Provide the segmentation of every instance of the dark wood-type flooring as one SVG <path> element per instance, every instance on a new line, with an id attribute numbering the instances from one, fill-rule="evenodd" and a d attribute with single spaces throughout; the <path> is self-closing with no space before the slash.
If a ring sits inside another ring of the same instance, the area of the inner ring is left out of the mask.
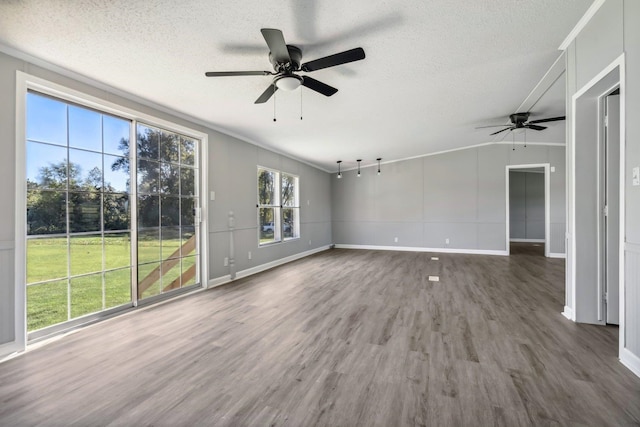
<path id="1" fill-rule="evenodd" d="M 640 425 L 640 380 L 617 361 L 618 328 L 571 323 L 561 315 L 564 303 L 564 260 L 541 257 L 542 247 L 514 245 L 510 257 L 471 255 L 345 250 L 330 250 L 230 284 L 128 314 L 94 325 L 0 364 L 0 426 L 45 425 L 204 426 L 407 426 Z M 428 282 L 428 275 L 439 275 L 440 282 Z"/>

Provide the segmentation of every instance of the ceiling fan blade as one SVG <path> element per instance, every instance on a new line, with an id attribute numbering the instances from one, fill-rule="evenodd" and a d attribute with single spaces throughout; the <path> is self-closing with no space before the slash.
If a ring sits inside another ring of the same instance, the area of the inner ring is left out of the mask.
<path id="1" fill-rule="evenodd" d="M 339 65 L 364 59 L 365 57 L 365 51 L 360 47 L 314 60 L 301 65 L 301 70 L 308 72 Z"/>
<path id="2" fill-rule="evenodd" d="M 533 130 L 540 131 L 546 129 L 547 127 L 535 125 L 529 123 L 523 126 L 526 128 L 533 129 Z"/>
<path id="3" fill-rule="evenodd" d="M 260 95 L 260 96 L 255 102 L 255 104 L 259 104 L 264 103 L 269 100 L 278 89 L 276 85 L 272 84 Z"/>
<path id="4" fill-rule="evenodd" d="M 473 129 L 479 129 L 495 127 L 509 127 L 512 125 L 490 125 L 486 126 L 482 126 L 476 127 Z"/>
<path id="5" fill-rule="evenodd" d="M 560 117 L 555 117 L 551 118 L 543 119 L 529 121 L 528 124 L 544 123 L 546 122 L 561 121 L 566 119 L 566 117 L 564 116 L 558 116 Z"/>
<path id="6" fill-rule="evenodd" d="M 310 89 L 322 94 L 326 96 L 331 96 L 339 90 L 312 78 L 305 76 L 303 79 L 302 85 Z"/>
<path id="7" fill-rule="evenodd" d="M 512 130 L 512 127 L 508 127 L 506 128 L 501 130 L 490 134 L 490 136 L 498 134 L 502 132 L 504 132 L 508 130 Z"/>
<path id="8" fill-rule="evenodd" d="M 227 72 L 206 72 L 205 75 L 207 77 L 216 77 L 237 76 L 261 76 L 272 75 L 273 73 L 266 71 L 231 71 Z"/>
<path id="9" fill-rule="evenodd" d="M 270 50 L 272 56 L 276 63 L 291 63 L 291 59 L 282 33 L 279 29 L 274 29 L 262 28 L 261 32 Z"/>

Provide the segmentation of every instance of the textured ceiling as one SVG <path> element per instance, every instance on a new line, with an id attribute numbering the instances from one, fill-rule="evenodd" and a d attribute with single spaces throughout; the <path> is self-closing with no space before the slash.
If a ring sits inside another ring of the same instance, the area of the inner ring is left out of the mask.
<path id="1" fill-rule="evenodd" d="M 272 0 L 191 0 L 187 1 L 163 0 L 142 1 L 122 0 L 5 0 L 0 3 L 0 43 L 204 121 L 229 133 L 333 171 L 340 158 L 346 168 L 362 157 L 364 165 L 373 163 L 378 156 L 388 161 L 493 141 L 487 129 L 475 130 L 476 126 L 505 122 L 508 115 L 516 110 L 560 54 L 558 47 L 590 5 L 591 0 L 408 0 L 404 1 Z M 276 97 L 277 122 L 273 122 L 274 102 L 258 105 L 252 102 L 271 84 L 268 76 L 205 78 L 204 71 L 271 70 L 267 48 L 259 29 L 264 27 L 281 29 L 288 44 L 296 45 L 303 50 L 303 62 L 359 46 L 366 50 L 366 60 L 314 72 L 311 76 L 339 89 L 338 93 L 328 98 L 303 88 L 302 105 L 304 120 L 300 120 L 301 91 L 289 92 L 279 91 Z M 532 117 L 537 118 L 564 114 L 564 86 L 558 81 L 532 108 Z M 564 142 L 564 122 L 551 123 L 547 131 L 527 133 L 528 141 Z"/>

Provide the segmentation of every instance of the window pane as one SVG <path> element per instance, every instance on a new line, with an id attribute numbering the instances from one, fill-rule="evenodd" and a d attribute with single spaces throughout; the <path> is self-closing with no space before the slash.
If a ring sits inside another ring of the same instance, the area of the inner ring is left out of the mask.
<path id="1" fill-rule="evenodd" d="M 29 92 L 27 96 L 26 135 L 27 139 L 32 140 L 47 142 L 54 144 L 67 146 L 67 107 L 65 103 L 37 94 Z"/>
<path id="2" fill-rule="evenodd" d="M 27 286 L 27 327 L 28 331 L 32 331 L 63 322 L 68 320 L 67 305 L 67 279 L 58 281 Z"/>
<path id="3" fill-rule="evenodd" d="M 131 302 L 131 272 L 130 268 L 127 268 L 104 273 L 105 287 L 105 308 L 111 308 Z"/>
<path id="4" fill-rule="evenodd" d="M 296 188 L 297 182 L 297 178 L 292 176 L 283 174 L 282 177 L 282 196 L 283 206 L 289 206 L 293 207 L 298 205 L 297 200 L 297 194 Z"/>
<path id="5" fill-rule="evenodd" d="M 100 152 L 102 149 L 102 125 L 101 114 L 95 111 L 73 105 L 69 105 L 68 109 L 69 131 L 69 146 L 79 148 Z"/>
<path id="6" fill-rule="evenodd" d="M 277 195 L 276 193 L 277 177 L 275 172 L 270 171 L 262 169 L 259 169 L 258 176 L 258 192 L 259 204 L 264 205 L 273 205 L 277 204 Z"/>
<path id="7" fill-rule="evenodd" d="M 104 239 L 105 263 L 105 268 L 106 270 L 122 267 L 127 267 L 131 265 L 131 245 L 129 233 L 105 234 Z"/>
<path id="8" fill-rule="evenodd" d="M 197 270 L 196 261 L 196 257 L 191 255 L 190 257 L 186 257 L 182 259 L 182 287 L 192 285 L 196 283 Z"/>
<path id="9" fill-rule="evenodd" d="M 138 200 L 138 228 L 157 227 L 160 225 L 160 205 L 159 207 L 160 200 L 159 196 L 153 196 L 150 195 L 146 196 L 140 196 Z"/>
<path id="10" fill-rule="evenodd" d="M 180 237 L 180 227 L 162 227 L 161 230 L 162 246 L 161 251 L 162 261 L 171 258 L 176 258 L 180 257 L 180 248 L 181 244 Z"/>
<path id="11" fill-rule="evenodd" d="M 103 212 L 104 230 L 107 231 L 128 230 L 130 227 L 129 202 L 129 195 L 105 193 L 103 196 Z"/>
<path id="12" fill-rule="evenodd" d="M 69 167 L 70 181 L 69 187 L 73 190 L 82 191 L 99 191 L 102 187 L 102 154 L 73 149 L 69 149 L 69 159 L 70 163 Z"/>
<path id="13" fill-rule="evenodd" d="M 298 217 L 299 213 L 299 208 L 283 208 L 282 212 L 283 222 L 283 235 L 284 239 L 295 238 L 299 237 L 299 221 Z"/>
<path id="14" fill-rule="evenodd" d="M 160 264 L 158 263 L 151 263 L 149 264 L 142 264 L 138 266 L 138 298 L 140 299 L 159 294 L 161 293 Z"/>
<path id="15" fill-rule="evenodd" d="M 70 264 L 71 276 L 94 272 L 102 271 L 102 239 L 101 235 L 84 235 L 80 236 L 72 236 L 70 239 Z"/>
<path id="16" fill-rule="evenodd" d="M 259 213 L 260 244 L 269 243 L 279 240 L 278 236 L 279 232 L 277 224 L 275 221 L 275 208 L 260 208 Z"/>
<path id="17" fill-rule="evenodd" d="M 151 262 L 160 260 L 160 231 L 159 227 L 154 229 L 147 229 L 138 231 L 138 263 L 144 263 Z"/>
<path id="18" fill-rule="evenodd" d="M 58 237 L 56 238 L 49 238 L 27 239 L 27 283 L 31 283 L 67 277 L 67 237 Z"/>
<path id="19" fill-rule="evenodd" d="M 159 131 L 155 129 L 143 125 L 137 124 L 137 141 L 138 157 L 141 158 L 155 160 L 159 160 Z"/>
<path id="20" fill-rule="evenodd" d="M 181 229 L 181 256 L 193 255 L 197 254 L 197 238 L 195 234 L 195 227 L 184 227 L 184 225 Z"/>
<path id="21" fill-rule="evenodd" d="M 160 164 L 157 162 L 145 160 L 138 160 L 138 167 L 137 175 L 138 181 L 138 193 L 157 193 L 159 190 L 159 184 Z"/>
<path id="22" fill-rule="evenodd" d="M 160 191 L 164 193 L 171 194 L 178 196 L 179 194 L 180 173 L 180 169 L 178 165 L 174 165 L 167 163 L 160 163 Z"/>
<path id="23" fill-rule="evenodd" d="M 195 171 L 194 169 L 182 167 L 180 171 L 181 177 L 181 196 L 191 196 L 195 195 Z"/>
<path id="24" fill-rule="evenodd" d="M 57 191 L 27 191 L 27 235 L 51 234 L 66 233 L 66 193 Z"/>
<path id="25" fill-rule="evenodd" d="M 127 158 L 129 157 L 129 140 L 131 123 L 127 120 L 122 119 L 107 115 L 103 115 L 103 144 L 105 153 L 121 155 Z"/>
<path id="26" fill-rule="evenodd" d="M 194 140 L 186 137 L 180 137 L 180 144 L 181 163 L 185 165 L 189 165 L 191 166 L 195 165 L 195 150 L 196 144 Z"/>
<path id="27" fill-rule="evenodd" d="M 164 265 L 163 264 L 162 280 L 162 284 L 163 292 L 169 291 L 173 289 L 177 289 L 181 287 L 181 260 L 178 258 Z"/>
<path id="28" fill-rule="evenodd" d="M 195 199 L 191 198 L 181 198 L 181 225 L 185 226 L 185 225 L 189 226 L 194 225 L 195 220 L 194 213 L 195 203 Z"/>
<path id="29" fill-rule="evenodd" d="M 69 226 L 71 232 L 76 232 L 101 231 L 101 197 L 100 193 L 85 193 L 69 192 Z"/>
<path id="30" fill-rule="evenodd" d="M 115 192 L 129 192 L 129 187 L 130 181 L 128 167 L 128 158 L 108 155 L 104 155 L 104 191 Z"/>
<path id="31" fill-rule="evenodd" d="M 172 196 L 162 196 L 161 199 L 161 226 L 180 226 L 180 198 Z"/>
<path id="32" fill-rule="evenodd" d="M 26 150 L 26 162 L 27 184 L 27 189 L 53 189 L 66 190 L 67 182 L 67 148 L 56 146 L 29 141 L 28 140 Z"/>
<path id="33" fill-rule="evenodd" d="M 167 162 L 178 163 L 180 158 L 179 153 L 179 149 L 180 145 L 179 136 L 171 132 L 161 131 L 159 136 L 160 138 L 160 160 L 163 162 Z"/>
<path id="34" fill-rule="evenodd" d="M 103 309 L 103 294 L 102 273 L 85 276 L 70 279 L 71 299 L 71 319 L 99 311 Z"/>

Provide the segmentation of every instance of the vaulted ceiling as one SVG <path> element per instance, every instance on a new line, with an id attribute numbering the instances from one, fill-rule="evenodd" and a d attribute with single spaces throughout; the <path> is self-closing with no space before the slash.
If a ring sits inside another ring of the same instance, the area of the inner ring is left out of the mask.
<path id="1" fill-rule="evenodd" d="M 198 119 L 217 129 L 333 171 L 338 160 L 348 167 L 361 157 L 364 165 L 373 163 L 378 156 L 388 161 L 510 138 L 509 131 L 490 138 L 491 129 L 475 130 L 476 126 L 507 123 L 507 116 L 521 107 L 531 107 L 532 119 L 564 114 L 564 79 L 554 80 L 527 104 L 525 100 L 560 55 L 558 47 L 590 5 L 591 0 L 409 0 L 394 2 L 386 0 L 285 0 L 234 0 L 142 1 L 120 0 L 6 0 L 0 3 L 0 44 L 8 51 L 17 50 Z M 292 92 L 278 91 L 275 100 L 277 121 L 273 122 L 274 100 L 257 106 L 254 101 L 272 82 L 269 76 L 205 78 L 204 71 L 272 70 L 260 28 L 281 28 L 287 43 L 302 48 L 303 62 L 360 46 L 367 52 L 365 60 L 314 72 L 311 76 L 340 90 L 330 98 L 304 88 Z M 564 122 L 555 122 L 542 132 L 527 131 L 528 142 L 564 142 Z"/>

